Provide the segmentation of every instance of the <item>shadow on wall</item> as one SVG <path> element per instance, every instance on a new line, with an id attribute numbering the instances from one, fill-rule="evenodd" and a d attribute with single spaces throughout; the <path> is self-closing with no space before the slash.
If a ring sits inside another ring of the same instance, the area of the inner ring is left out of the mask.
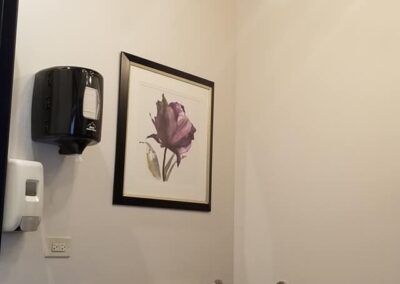
<path id="1" fill-rule="evenodd" d="M 11 233 L 4 233 L 2 234 L 2 238 L 3 244 L 8 244 L 6 245 L 2 245 L 2 248 L 1 255 L 6 255 L 7 257 L 7 262 L 12 266 L 17 265 L 20 259 L 20 255 L 21 249 L 17 249 L 23 244 L 24 239 L 24 235 L 18 232 L 13 232 Z M 7 274 L 11 274 L 14 272 L 8 269 L 3 270 L 2 268 L 1 273 L 2 278 L 6 279 L 8 278 Z"/>
<path id="2" fill-rule="evenodd" d="M 76 164 L 79 158 L 76 156 L 63 156 L 58 154 L 58 147 L 46 144 L 32 142 L 34 160 L 41 162 L 44 168 L 44 196 L 45 200 L 44 204 L 46 213 L 50 216 L 56 215 L 60 211 L 64 211 L 73 190 L 73 182 L 76 171 Z M 65 202 L 54 202 L 55 196 L 59 200 L 64 200 Z M 58 206 L 52 206 L 50 205 L 56 203 Z M 63 186 L 56 186 L 56 184 L 61 185 Z M 58 174 L 62 172 L 62 175 Z"/>

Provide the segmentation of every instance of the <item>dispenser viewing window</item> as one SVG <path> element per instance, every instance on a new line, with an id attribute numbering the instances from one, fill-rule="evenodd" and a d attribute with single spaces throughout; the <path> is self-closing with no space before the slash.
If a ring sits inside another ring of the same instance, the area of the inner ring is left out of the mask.
<path id="1" fill-rule="evenodd" d="M 32 106 L 32 139 L 35 141 L 58 145 L 60 148 L 59 153 L 67 155 L 72 154 L 81 154 L 86 147 L 100 142 L 101 138 L 102 113 L 103 103 L 103 78 L 99 73 L 91 69 L 76 67 L 54 67 L 40 71 L 36 74 L 34 88 Z"/>

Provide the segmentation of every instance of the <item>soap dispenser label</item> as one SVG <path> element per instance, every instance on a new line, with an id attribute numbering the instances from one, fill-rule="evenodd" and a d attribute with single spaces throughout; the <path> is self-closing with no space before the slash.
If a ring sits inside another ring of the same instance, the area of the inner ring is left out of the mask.
<path id="1" fill-rule="evenodd" d="M 96 132 L 97 130 L 96 131 L 96 126 L 95 122 L 90 122 L 92 123 L 89 123 L 86 129 L 87 131 Z"/>

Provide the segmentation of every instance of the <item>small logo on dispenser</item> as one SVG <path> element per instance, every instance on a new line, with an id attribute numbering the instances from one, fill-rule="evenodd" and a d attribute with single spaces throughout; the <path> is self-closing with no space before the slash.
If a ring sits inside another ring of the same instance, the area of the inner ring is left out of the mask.
<path id="1" fill-rule="evenodd" d="M 96 131 L 96 126 L 95 122 L 90 122 L 92 123 L 89 123 L 86 129 L 87 131 L 96 132 L 97 130 Z"/>

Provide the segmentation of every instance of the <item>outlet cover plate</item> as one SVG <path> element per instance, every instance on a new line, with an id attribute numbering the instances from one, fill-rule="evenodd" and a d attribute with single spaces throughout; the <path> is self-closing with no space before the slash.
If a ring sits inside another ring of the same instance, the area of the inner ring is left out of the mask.
<path id="1" fill-rule="evenodd" d="M 48 258 L 66 258 L 70 257 L 71 243 L 71 237 L 47 237 L 47 241 L 45 251 L 45 257 Z"/>

